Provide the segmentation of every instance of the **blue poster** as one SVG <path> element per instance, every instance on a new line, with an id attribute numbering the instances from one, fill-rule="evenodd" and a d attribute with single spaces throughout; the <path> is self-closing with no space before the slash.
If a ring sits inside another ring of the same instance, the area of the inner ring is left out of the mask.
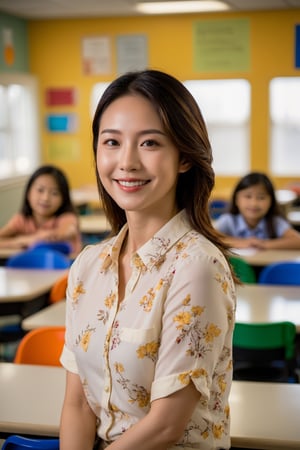
<path id="1" fill-rule="evenodd" d="M 300 68 L 300 25 L 296 25 L 295 30 L 295 68 Z"/>

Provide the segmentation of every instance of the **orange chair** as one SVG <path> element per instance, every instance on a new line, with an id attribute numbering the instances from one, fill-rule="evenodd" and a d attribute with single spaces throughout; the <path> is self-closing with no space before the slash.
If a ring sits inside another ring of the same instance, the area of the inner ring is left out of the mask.
<path id="1" fill-rule="evenodd" d="M 51 326 L 47 327 L 40 327 L 29 332 L 24 336 L 19 345 L 13 362 L 20 364 L 34 364 L 38 365 L 61 366 L 59 359 L 64 345 L 65 327 L 63 326 Z"/>
<path id="2" fill-rule="evenodd" d="M 66 298 L 66 293 L 68 278 L 68 274 L 65 274 L 54 283 L 50 291 L 49 298 L 50 303 L 54 303 L 62 300 Z"/>

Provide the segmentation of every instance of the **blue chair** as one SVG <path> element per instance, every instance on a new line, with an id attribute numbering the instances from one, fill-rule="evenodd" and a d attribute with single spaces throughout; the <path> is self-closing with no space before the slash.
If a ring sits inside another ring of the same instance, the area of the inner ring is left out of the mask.
<path id="1" fill-rule="evenodd" d="M 72 247 L 70 243 L 66 241 L 62 241 L 52 242 L 41 241 L 41 242 L 36 243 L 30 247 L 30 250 L 45 249 L 54 250 L 62 253 L 68 256 L 72 253 Z"/>
<path id="2" fill-rule="evenodd" d="M 286 262 L 279 262 L 270 264 L 262 269 L 259 275 L 258 280 L 259 284 L 287 285 L 300 286 L 300 262 L 292 261 Z"/>
<path id="3" fill-rule="evenodd" d="M 40 248 L 35 250 L 29 250 L 22 252 L 10 257 L 6 262 L 6 266 L 11 268 L 26 269 L 68 269 L 71 264 L 71 260 L 65 255 L 55 250 L 44 249 Z M 6 323 L 0 326 L 0 343 L 3 343 L 3 355 L 0 357 L 4 360 L 9 361 L 13 360 L 15 352 L 15 347 L 20 339 L 22 339 L 25 333 L 21 325 L 21 319 L 16 323 L 15 318 L 11 319 L 10 315 L 6 315 Z"/>
<path id="4" fill-rule="evenodd" d="M 59 439 L 35 438 L 27 438 L 22 436 L 16 435 L 10 435 L 4 442 L 2 449 L 7 450 L 22 450 L 26 449 L 47 450 L 59 450 Z"/>
<path id="5" fill-rule="evenodd" d="M 43 249 L 40 249 L 33 250 L 27 250 L 10 257 L 6 262 L 6 266 L 12 268 L 35 269 L 66 269 L 70 267 L 71 262 L 69 258 L 61 253 L 55 250 Z"/>
<path id="6" fill-rule="evenodd" d="M 228 207 L 228 201 L 220 199 L 214 199 L 209 202 L 209 210 L 210 216 L 212 220 L 216 220 L 219 216 L 226 212 Z"/>

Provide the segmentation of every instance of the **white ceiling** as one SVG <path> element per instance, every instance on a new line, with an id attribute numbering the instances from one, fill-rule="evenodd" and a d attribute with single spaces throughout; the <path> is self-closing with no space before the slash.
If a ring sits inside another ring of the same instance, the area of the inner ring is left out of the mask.
<path id="1" fill-rule="evenodd" d="M 133 6 L 139 1 L 137 0 L 0 0 L 0 14 L 2 12 L 28 19 L 44 19 L 94 17 L 123 16 L 129 16 L 138 15 Z M 300 8 L 300 0 L 222 0 L 228 4 L 233 11 L 244 11 L 286 9 Z"/>

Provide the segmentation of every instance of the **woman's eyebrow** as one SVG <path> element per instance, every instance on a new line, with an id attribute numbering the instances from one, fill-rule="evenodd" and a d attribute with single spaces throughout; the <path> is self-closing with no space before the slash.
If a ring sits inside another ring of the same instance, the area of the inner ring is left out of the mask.
<path id="1" fill-rule="evenodd" d="M 158 129 L 144 129 L 146 130 L 142 130 L 137 133 L 139 135 L 153 134 L 157 134 L 165 136 L 167 134 L 163 131 Z M 119 130 L 117 129 L 104 129 L 100 131 L 100 134 L 110 133 L 115 134 L 119 134 L 123 133 Z"/>

